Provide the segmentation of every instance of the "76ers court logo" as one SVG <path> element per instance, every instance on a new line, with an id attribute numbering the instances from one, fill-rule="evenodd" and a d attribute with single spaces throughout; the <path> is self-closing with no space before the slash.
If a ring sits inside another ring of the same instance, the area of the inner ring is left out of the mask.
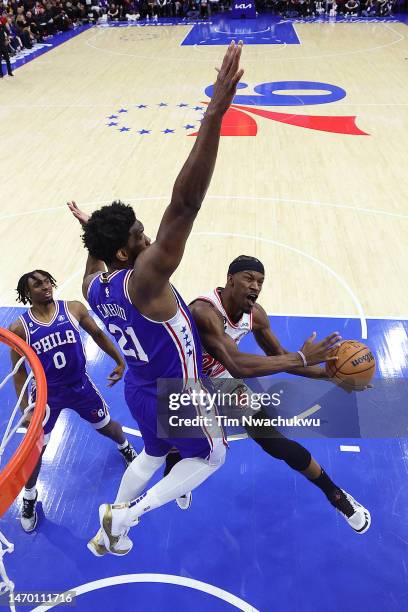
<path id="1" fill-rule="evenodd" d="M 340 87 L 326 83 L 307 81 L 278 81 L 256 84 L 251 92 L 247 83 L 239 83 L 237 94 L 234 98 L 231 106 L 224 117 L 221 130 L 221 136 L 256 136 L 258 132 L 257 116 L 260 128 L 265 119 L 301 128 L 353 136 L 367 136 L 367 133 L 358 128 L 355 116 L 333 115 L 270 111 L 267 107 L 301 107 L 331 104 L 346 97 L 346 91 Z M 178 134 L 196 136 L 209 100 L 196 104 L 181 102 L 174 104 L 162 101 L 154 104 L 136 104 L 118 110 L 107 118 L 106 126 L 129 136 L 146 137 L 152 134 L 161 134 L 168 137 Z M 205 94 L 211 99 L 214 85 L 205 88 Z"/>

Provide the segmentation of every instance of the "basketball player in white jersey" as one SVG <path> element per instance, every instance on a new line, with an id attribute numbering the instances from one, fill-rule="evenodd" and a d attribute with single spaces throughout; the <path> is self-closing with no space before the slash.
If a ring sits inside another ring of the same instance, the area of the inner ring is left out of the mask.
<path id="1" fill-rule="evenodd" d="M 203 350 L 203 373 L 213 379 L 238 379 L 264 376 L 270 369 L 270 356 L 284 356 L 288 353 L 271 330 L 269 319 L 263 308 L 256 303 L 263 286 L 265 274 L 263 264 L 255 257 L 240 256 L 229 265 L 226 287 L 217 288 L 205 295 L 199 297 L 189 306 L 199 332 Z M 281 434 L 278 430 L 273 430 L 273 437 L 265 437 L 265 430 L 261 427 L 246 427 L 248 435 L 273 457 L 283 460 L 292 468 L 301 473 L 324 492 L 328 500 L 344 517 L 350 526 L 360 535 L 370 528 L 371 519 L 369 511 L 361 505 L 350 495 L 338 487 L 304 447 Z M 257 343 L 267 356 L 252 355 L 240 352 L 238 346 L 242 338 L 252 332 Z M 317 379 L 327 379 L 325 369 L 319 366 L 308 366 L 306 361 L 305 366 L 289 369 L 290 373 Z M 231 393 L 232 389 L 226 380 L 221 389 L 225 387 L 225 392 Z M 243 381 L 234 381 L 235 386 L 246 385 Z M 261 412 L 257 412 L 257 417 L 262 416 Z M 315 331 L 311 338 L 315 338 Z"/>

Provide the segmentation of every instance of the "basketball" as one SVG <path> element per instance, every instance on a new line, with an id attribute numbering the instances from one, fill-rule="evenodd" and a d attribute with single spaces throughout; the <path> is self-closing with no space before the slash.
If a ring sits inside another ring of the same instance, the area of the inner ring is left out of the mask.
<path id="1" fill-rule="evenodd" d="M 326 362 L 326 371 L 329 377 L 334 379 L 338 382 L 344 383 L 351 388 L 358 389 L 364 388 L 372 379 L 375 371 L 375 358 L 370 348 L 358 341 L 350 340 L 345 340 L 336 348 L 330 354 L 339 358 L 335 361 Z"/>

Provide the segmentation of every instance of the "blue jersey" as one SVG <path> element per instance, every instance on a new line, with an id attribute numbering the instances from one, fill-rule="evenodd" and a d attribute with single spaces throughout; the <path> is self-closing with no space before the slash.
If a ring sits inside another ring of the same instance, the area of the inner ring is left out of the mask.
<path id="1" fill-rule="evenodd" d="M 81 380 L 86 374 L 86 359 L 80 335 L 78 322 L 70 312 L 67 303 L 63 301 L 55 301 L 55 313 L 50 323 L 45 323 L 36 319 L 30 309 L 19 317 L 25 330 L 27 343 L 32 347 L 38 356 L 44 369 L 48 387 L 54 388 L 54 392 L 58 386 L 68 386 Z"/>
<path id="2" fill-rule="evenodd" d="M 168 321 L 156 322 L 143 315 L 131 302 L 128 286 L 132 270 L 118 270 L 109 275 L 104 273 L 92 279 L 88 291 L 88 301 L 92 309 L 118 343 L 128 366 L 126 381 L 151 393 L 156 393 L 156 383 L 158 378 L 176 378 L 184 380 L 192 379 L 197 381 L 201 374 L 202 362 L 201 347 L 197 330 L 189 310 L 177 291 L 173 289 L 178 305 L 176 314 Z"/>

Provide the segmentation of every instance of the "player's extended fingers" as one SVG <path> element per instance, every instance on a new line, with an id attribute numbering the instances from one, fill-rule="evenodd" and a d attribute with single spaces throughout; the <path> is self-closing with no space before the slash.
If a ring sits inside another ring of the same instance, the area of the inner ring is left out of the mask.
<path id="1" fill-rule="evenodd" d="M 333 345 L 338 343 L 342 339 L 338 331 L 334 332 L 333 332 L 326 337 L 323 341 L 326 347 L 327 346 L 333 346 Z"/>
<path id="2" fill-rule="evenodd" d="M 227 79 L 231 81 L 237 73 L 239 69 L 239 64 L 242 51 L 242 41 L 239 41 L 238 45 L 234 47 L 232 55 L 231 63 L 227 74 Z"/>
<path id="3" fill-rule="evenodd" d="M 231 84 L 233 88 L 237 88 L 236 87 L 238 83 L 241 79 L 244 73 L 244 69 L 240 69 L 236 74 L 231 81 Z"/>
<path id="4" fill-rule="evenodd" d="M 233 52 L 235 48 L 235 42 L 236 41 L 232 40 L 229 45 L 225 54 L 222 62 L 221 67 L 218 71 L 220 75 L 223 75 L 227 73 L 230 67 L 232 61 L 233 53 Z"/>
<path id="5" fill-rule="evenodd" d="M 315 340 L 316 336 L 316 332 L 314 330 L 311 335 L 306 339 L 303 345 L 303 347 L 304 347 L 309 344 L 310 344 Z"/>

